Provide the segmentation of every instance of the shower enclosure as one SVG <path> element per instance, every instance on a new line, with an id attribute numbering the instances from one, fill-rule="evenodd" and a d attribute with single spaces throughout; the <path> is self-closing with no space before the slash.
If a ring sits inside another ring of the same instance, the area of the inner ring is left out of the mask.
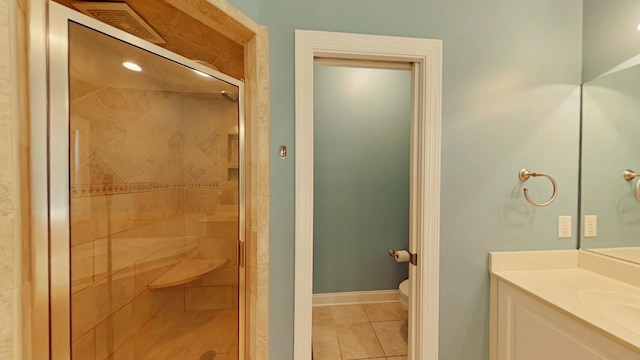
<path id="1" fill-rule="evenodd" d="M 243 130 L 242 83 L 200 64 L 167 51 L 56 4 L 51 4 L 49 65 L 50 80 L 49 165 L 50 182 L 51 350 L 53 359 L 235 359 L 243 358 L 244 286 Z"/>

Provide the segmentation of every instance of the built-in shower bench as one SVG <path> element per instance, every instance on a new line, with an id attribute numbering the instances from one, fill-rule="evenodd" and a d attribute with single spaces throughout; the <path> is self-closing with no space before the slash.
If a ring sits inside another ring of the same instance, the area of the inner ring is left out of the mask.
<path id="1" fill-rule="evenodd" d="M 228 262 L 228 259 L 184 259 L 179 262 L 173 267 L 155 280 L 148 284 L 148 289 L 157 289 L 181 285 L 195 280 L 219 268 Z"/>

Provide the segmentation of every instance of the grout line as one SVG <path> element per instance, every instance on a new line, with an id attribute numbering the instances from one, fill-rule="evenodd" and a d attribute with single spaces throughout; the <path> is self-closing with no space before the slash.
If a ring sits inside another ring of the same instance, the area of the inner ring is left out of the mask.
<path id="1" fill-rule="evenodd" d="M 340 352 L 340 360 L 343 360 L 344 358 L 343 350 L 342 349 L 342 345 L 341 347 L 338 334 L 336 331 L 336 343 L 338 344 L 338 348 Z"/>
<path id="2" fill-rule="evenodd" d="M 371 322 L 371 320 L 364 304 L 359 305 L 362 307 L 363 311 L 364 312 L 366 317 L 370 324 Z"/>
<path id="3" fill-rule="evenodd" d="M 385 358 L 387 358 L 388 355 L 387 355 L 385 350 L 379 337 L 376 331 L 375 327 L 373 327 L 373 322 L 370 322 L 370 325 L 374 334 L 375 338 L 376 336 L 376 340 L 377 340 L 381 350 L 382 350 Z"/>

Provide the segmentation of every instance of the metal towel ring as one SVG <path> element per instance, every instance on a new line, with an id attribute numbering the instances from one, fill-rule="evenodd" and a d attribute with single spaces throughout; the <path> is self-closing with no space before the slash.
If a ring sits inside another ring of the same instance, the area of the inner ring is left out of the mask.
<path id="1" fill-rule="evenodd" d="M 629 169 L 625 171 L 624 171 L 623 175 L 625 180 L 629 182 L 631 182 L 634 178 L 639 177 L 640 177 L 640 174 L 637 174 L 633 171 Z M 635 197 L 638 202 L 640 202 L 640 181 L 639 179 L 636 183 L 635 192 Z"/>
<path id="2" fill-rule="evenodd" d="M 549 175 L 544 173 L 533 173 L 526 169 L 521 169 L 519 172 L 519 179 L 522 181 L 527 181 L 531 177 L 536 177 L 540 176 L 547 177 L 551 182 L 553 186 L 553 193 L 551 197 L 547 202 L 543 203 L 537 203 L 532 200 L 529 196 L 529 189 L 524 187 L 524 195 L 527 201 L 532 205 L 538 207 L 543 207 L 547 206 L 553 202 L 557 198 L 558 188 L 557 183 L 555 179 Z"/>

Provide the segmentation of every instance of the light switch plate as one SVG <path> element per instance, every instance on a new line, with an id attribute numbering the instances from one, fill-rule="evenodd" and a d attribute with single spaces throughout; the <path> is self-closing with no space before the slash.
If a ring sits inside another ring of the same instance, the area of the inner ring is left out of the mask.
<path id="1" fill-rule="evenodd" d="M 570 216 L 559 216 L 558 219 L 558 238 L 570 238 L 572 235 L 572 217 Z"/>
<path id="2" fill-rule="evenodd" d="M 597 216 L 595 215 L 586 215 L 585 217 L 584 230 L 584 236 L 587 237 L 596 237 L 597 235 Z"/>

